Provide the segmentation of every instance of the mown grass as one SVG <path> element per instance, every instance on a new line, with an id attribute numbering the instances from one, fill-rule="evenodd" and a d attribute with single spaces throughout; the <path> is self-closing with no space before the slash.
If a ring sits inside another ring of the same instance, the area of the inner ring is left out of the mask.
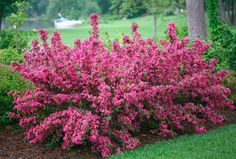
<path id="1" fill-rule="evenodd" d="M 101 31 L 101 35 L 102 35 L 107 32 L 112 39 L 121 37 L 123 34 L 130 35 L 131 35 L 131 33 L 130 28 L 132 23 L 135 22 L 139 24 L 139 32 L 142 34 L 143 38 L 152 38 L 152 16 L 144 16 L 146 17 L 134 18 L 136 19 L 116 20 L 108 21 L 105 23 L 100 23 L 99 26 L 99 30 Z M 84 24 L 78 26 L 72 29 L 60 29 L 59 32 L 61 33 L 62 37 L 64 43 L 69 44 L 73 44 L 74 39 L 78 38 L 82 40 L 83 40 L 89 37 L 91 29 L 90 25 L 88 23 L 84 23 Z M 187 21 L 185 15 L 180 14 L 180 15 L 164 17 L 159 17 L 157 23 L 158 34 L 157 38 L 163 37 L 165 35 L 164 32 L 166 29 L 167 24 L 171 21 L 175 23 L 178 27 L 186 26 L 187 25 Z M 54 28 L 50 28 L 48 29 L 50 34 L 55 30 Z"/>
<path id="2" fill-rule="evenodd" d="M 123 34 L 130 35 L 131 35 L 130 27 L 133 22 L 135 22 L 139 24 L 139 31 L 142 35 L 143 38 L 153 38 L 152 30 L 153 24 L 152 16 L 144 16 L 146 17 L 141 17 L 132 19 L 128 19 L 116 20 L 106 21 L 106 23 L 102 22 L 99 25 L 99 29 L 101 33 L 102 37 L 105 33 L 108 33 L 110 38 L 112 39 L 121 38 Z M 63 41 L 63 42 L 67 44 L 72 45 L 74 40 L 77 38 L 83 40 L 89 37 L 91 30 L 91 28 L 88 22 L 71 29 L 63 29 L 57 30 L 61 33 Z M 167 24 L 170 22 L 174 22 L 176 24 L 177 28 L 185 27 L 187 26 L 187 22 L 186 15 L 184 14 L 178 14 L 180 15 L 168 16 L 166 17 L 162 16 L 158 17 L 157 24 L 158 35 L 157 36 L 158 39 L 164 37 Z M 48 28 L 49 32 L 50 36 L 55 29 L 53 28 Z M 235 34 L 236 32 L 236 26 L 231 27 L 231 29 Z"/>
<path id="3" fill-rule="evenodd" d="M 133 150 L 111 156 L 109 159 L 236 159 L 236 124 L 233 125 L 225 126 L 221 128 L 210 131 L 208 133 L 201 135 L 187 135 L 179 137 L 169 140 L 158 142 L 151 144 L 139 147 Z"/>
<path id="4" fill-rule="evenodd" d="M 236 26 L 232 26 L 231 29 L 236 35 Z"/>

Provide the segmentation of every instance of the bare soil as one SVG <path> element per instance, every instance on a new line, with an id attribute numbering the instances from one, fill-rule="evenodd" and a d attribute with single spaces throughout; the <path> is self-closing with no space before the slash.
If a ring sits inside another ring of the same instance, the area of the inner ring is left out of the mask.
<path id="1" fill-rule="evenodd" d="M 55 147 L 47 146 L 44 144 L 36 144 L 32 145 L 28 143 L 23 140 L 23 133 L 14 131 L 13 130 L 11 126 L 3 130 L 0 130 L 0 159 L 98 159 L 102 158 L 99 155 L 92 153 L 90 149 L 87 147 L 82 147 L 70 150 L 71 151 L 65 150 L 63 150 L 59 147 Z M 165 139 L 167 138 L 162 138 L 157 136 L 151 135 L 147 132 L 143 132 L 138 135 L 138 137 L 140 140 L 140 145 L 148 144 L 156 141 L 160 141 Z M 222 113 L 224 113 L 226 118 L 223 125 L 235 124 L 236 122 L 236 111 L 226 111 Z M 186 134 L 192 134 L 195 132 L 190 128 L 183 131 L 179 132 L 179 135 Z M 211 130 L 220 127 L 211 123 L 207 123 L 206 126 L 208 130 Z"/>

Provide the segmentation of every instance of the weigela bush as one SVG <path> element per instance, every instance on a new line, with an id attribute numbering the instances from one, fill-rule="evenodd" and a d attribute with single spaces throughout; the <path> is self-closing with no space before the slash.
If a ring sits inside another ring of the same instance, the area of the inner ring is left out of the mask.
<path id="1" fill-rule="evenodd" d="M 50 43 L 47 43 L 48 33 L 44 30 L 39 31 L 42 41 L 41 45 L 36 39 L 32 43 L 32 48 L 25 53 L 24 64 L 12 63 L 12 68 L 35 85 L 36 90 L 28 90 L 23 94 L 13 92 L 16 113 L 8 114 L 14 118 L 19 118 L 21 127 L 25 128 L 25 135 L 30 143 L 36 143 L 56 136 L 62 139 L 62 149 L 80 144 L 91 145 L 92 150 L 99 153 L 104 157 L 117 152 L 135 148 L 139 143 L 135 135 L 144 129 L 163 136 L 172 135 L 180 130 L 190 126 L 200 133 L 205 131 L 204 122 L 210 121 L 216 124 L 222 124 L 224 117 L 219 110 L 233 107 L 232 102 L 227 99 L 230 90 L 221 85 L 222 78 L 228 73 L 224 71 L 213 72 L 216 60 L 212 59 L 207 62 L 203 60 L 202 53 L 209 48 L 209 44 L 204 44 L 197 38 L 191 45 L 188 38 L 178 39 L 175 32 L 176 26 L 170 22 L 167 28 L 168 41 L 160 40 L 160 47 L 150 39 L 143 40 L 137 30 L 138 26 L 135 22 L 131 28 L 134 37 L 124 36 L 122 45 L 114 40 L 110 51 L 104 47 L 102 41 L 99 40 L 98 21 L 98 15 L 92 14 L 90 18 L 92 29 L 92 35 L 85 41 L 75 40 L 73 48 L 63 44 L 59 33 L 53 33 Z"/>

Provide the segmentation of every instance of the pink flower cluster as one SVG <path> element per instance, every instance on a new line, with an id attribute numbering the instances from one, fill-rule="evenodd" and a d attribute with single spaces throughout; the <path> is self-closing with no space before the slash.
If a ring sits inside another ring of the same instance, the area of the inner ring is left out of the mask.
<path id="1" fill-rule="evenodd" d="M 94 13 L 90 18 L 93 30 L 91 37 L 84 41 L 76 40 L 74 48 L 63 44 L 59 33 L 55 32 L 52 36 L 50 45 L 47 41 L 47 31 L 39 31 L 43 44 L 35 40 L 32 43 L 32 48 L 25 53 L 23 64 L 13 63 L 13 69 L 17 71 L 25 78 L 29 80 L 35 85 L 36 89 L 27 91 L 23 94 L 13 93 L 15 106 L 16 114 L 10 113 L 9 117 L 19 118 L 20 124 L 25 130 L 26 138 L 32 143 L 39 142 L 53 134 L 63 140 L 62 147 L 66 148 L 74 145 L 90 143 L 94 152 L 99 152 L 104 157 L 122 151 L 135 148 L 139 143 L 134 134 L 145 129 L 163 136 L 172 135 L 180 130 L 190 126 L 200 133 L 205 132 L 204 122 L 210 121 L 216 124 L 222 124 L 224 117 L 219 111 L 228 108 L 233 108 L 232 102 L 226 98 L 230 93 L 229 89 L 221 85 L 222 78 L 226 75 L 228 71 L 213 72 L 217 60 L 204 61 L 202 55 L 210 46 L 197 39 L 191 44 L 188 38 L 178 39 L 175 33 L 175 26 L 172 22 L 167 26 L 169 41 L 160 40 L 160 47 L 151 39 L 144 40 L 138 32 L 138 24 L 132 24 L 133 37 L 123 36 L 123 44 L 113 41 L 111 51 L 104 47 L 102 42 L 98 38 L 98 16 Z"/>

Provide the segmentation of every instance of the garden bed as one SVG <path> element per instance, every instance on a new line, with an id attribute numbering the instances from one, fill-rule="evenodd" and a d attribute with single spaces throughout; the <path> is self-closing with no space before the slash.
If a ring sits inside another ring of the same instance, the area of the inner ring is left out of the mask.
<path id="1" fill-rule="evenodd" d="M 100 158 L 100 156 L 93 153 L 91 151 L 87 146 L 87 148 L 83 147 L 77 147 L 69 151 L 65 150 L 63 150 L 59 147 L 55 147 L 45 146 L 45 144 L 39 144 L 33 145 L 29 144 L 23 140 L 23 133 L 21 132 L 12 131 L 12 127 L 9 127 L 4 130 L 0 132 L 0 158 L 3 159 L 16 159 L 14 158 L 21 159 L 33 159 L 31 158 L 40 159 L 78 159 L 76 158 L 83 159 L 96 159 Z M 146 133 L 141 133 L 138 138 L 140 139 L 140 145 L 142 145 L 152 143 L 156 141 L 160 141 L 164 139 L 157 136 L 153 136 Z M 223 125 L 228 125 L 234 123 L 236 123 L 236 111 L 225 111 L 224 114 L 226 119 Z M 188 129 L 181 132 L 178 133 L 180 134 L 192 134 L 195 132 L 190 129 Z M 208 131 L 209 130 L 217 128 L 217 126 L 211 123 L 207 124 L 207 126 Z"/>

